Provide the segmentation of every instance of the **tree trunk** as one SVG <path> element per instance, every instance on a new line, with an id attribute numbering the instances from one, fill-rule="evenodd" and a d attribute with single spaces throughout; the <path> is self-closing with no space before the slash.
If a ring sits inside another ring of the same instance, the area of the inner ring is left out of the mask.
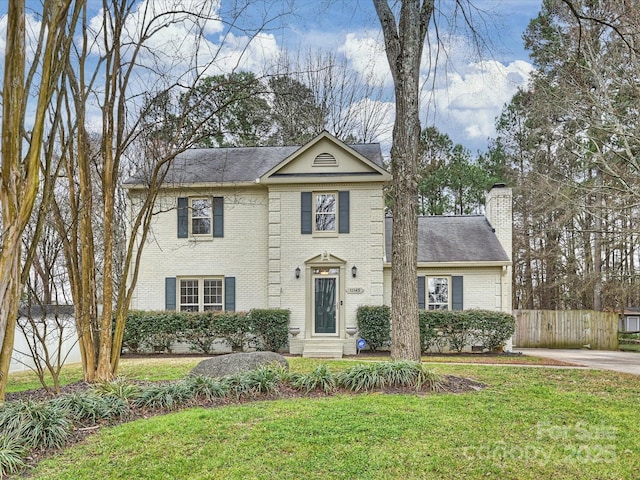
<path id="1" fill-rule="evenodd" d="M 423 4 L 418 0 L 406 0 L 401 2 L 399 17 L 397 21 L 387 1 L 373 0 L 383 31 L 386 53 L 394 82 L 396 108 L 391 152 L 392 188 L 394 207 L 392 254 L 392 335 L 391 355 L 393 359 L 420 361 L 421 354 L 419 330 L 417 292 L 417 225 L 419 144 L 421 129 L 419 114 L 419 83 L 421 59 L 426 35 L 434 6 L 434 0 L 425 0 Z"/>
<path id="2" fill-rule="evenodd" d="M 46 29 L 46 36 L 41 35 L 38 40 L 46 42 L 44 46 L 40 43 L 37 50 L 39 57 L 32 60 L 40 63 L 40 80 L 28 149 L 23 159 L 22 145 L 24 134 L 25 110 L 31 75 L 25 80 L 25 2 L 10 1 L 7 13 L 7 29 L 3 86 L 2 135 L 1 149 L 2 159 L 2 179 L 0 191 L 0 202 L 2 210 L 2 224 L 0 252 L 0 338 L 2 342 L 0 350 L 0 402 L 4 401 L 9 366 L 12 354 L 19 301 L 23 289 L 22 268 L 30 268 L 29 264 L 21 265 L 22 235 L 31 217 L 38 193 L 40 176 L 40 156 L 44 136 L 45 118 L 56 86 L 60 65 L 59 59 L 68 53 L 70 33 L 66 32 L 68 11 L 71 2 L 43 1 L 43 20 L 41 28 Z M 48 176 L 50 172 L 45 170 L 41 175 Z M 75 16 L 71 20 L 70 26 L 74 26 Z"/>

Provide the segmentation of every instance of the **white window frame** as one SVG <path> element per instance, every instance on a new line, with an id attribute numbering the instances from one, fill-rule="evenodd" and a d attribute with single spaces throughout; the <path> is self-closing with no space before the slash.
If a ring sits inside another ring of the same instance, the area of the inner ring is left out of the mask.
<path id="1" fill-rule="evenodd" d="M 189 197 L 189 213 L 190 211 L 189 220 L 189 229 L 192 236 L 197 237 L 209 237 L 213 235 L 213 210 L 214 206 L 212 197 L 200 196 L 202 197 Z M 194 220 L 201 220 L 204 219 L 209 219 L 209 227 L 207 232 L 201 233 L 196 233 L 194 230 Z M 199 201 L 207 201 L 209 206 L 208 211 L 209 209 L 208 215 L 194 215 L 198 210 L 194 207 L 194 203 Z"/>
<path id="2" fill-rule="evenodd" d="M 451 304 L 452 299 L 451 296 L 451 276 L 445 276 L 430 276 L 426 277 L 425 293 L 426 297 L 425 301 L 427 310 L 446 310 L 450 311 L 452 309 Z M 442 294 L 437 291 L 437 286 L 436 281 L 446 280 L 447 296 L 446 302 L 441 299 L 435 299 L 432 302 L 432 289 L 434 297 Z"/>
<path id="3" fill-rule="evenodd" d="M 224 277 L 204 276 L 200 277 L 178 277 L 177 300 L 178 311 L 204 312 L 207 311 L 220 311 L 224 310 L 224 301 L 225 297 L 224 286 Z M 183 282 L 190 284 L 185 288 L 191 288 L 195 285 L 196 290 L 195 295 L 197 301 L 183 302 Z M 214 296 L 217 297 L 215 302 L 210 301 L 205 302 L 207 296 L 206 291 L 208 282 L 220 283 L 215 287 L 218 291 Z"/>
<path id="4" fill-rule="evenodd" d="M 627 316 L 625 320 L 625 331 L 632 332 L 640 331 L 640 316 L 634 315 L 632 316 Z M 635 328 L 631 328 L 633 322 L 634 325 L 635 323 Z"/>
<path id="5" fill-rule="evenodd" d="M 312 220 L 313 226 L 313 233 L 319 235 L 326 235 L 333 236 L 338 234 L 338 214 L 339 210 L 338 205 L 338 191 L 319 191 L 317 192 L 313 192 L 312 200 L 313 204 Z M 333 212 L 318 212 L 317 209 L 319 196 L 327 196 L 330 195 L 334 197 L 334 208 Z M 334 229 L 318 229 L 318 215 L 333 215 L 334 219 L 333 225 Z"/>

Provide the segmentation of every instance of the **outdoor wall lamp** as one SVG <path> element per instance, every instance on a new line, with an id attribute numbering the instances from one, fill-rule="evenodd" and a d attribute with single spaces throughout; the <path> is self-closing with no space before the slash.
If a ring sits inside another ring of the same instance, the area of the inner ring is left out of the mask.
<path id="1" fill-rule="evenodd" d="M 357 267 L 354 265 L 351 270 L 352 276 L 354 279 L 357 275 Z"/>
<path id="2" fill-rule="evenodd" d="M 296 267 L 295 272 L 295 276 L 297 280 L 298 278 L 299 280 L 301 271 L 300 267 Z"/>

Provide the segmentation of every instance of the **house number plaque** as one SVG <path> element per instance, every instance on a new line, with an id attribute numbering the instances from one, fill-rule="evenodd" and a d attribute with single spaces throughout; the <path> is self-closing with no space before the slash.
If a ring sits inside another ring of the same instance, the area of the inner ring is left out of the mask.
<path id="1" fill-rule="evenodd" d="M 364 293 L 364 288 L 362 287 L 350 287 L 346 289 L 346 293 L 351 294 L 360 294 Z"/>

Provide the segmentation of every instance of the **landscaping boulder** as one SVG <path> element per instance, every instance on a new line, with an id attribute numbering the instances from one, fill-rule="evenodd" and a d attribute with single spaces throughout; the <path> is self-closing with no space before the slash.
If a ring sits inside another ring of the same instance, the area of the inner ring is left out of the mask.
<path id="1" fill-rule="evenodd" d="M 283 356 L 274 352 L 264 352 L 235 353 L 226 354 L 201 361 L 191 372 L 191 375 L 199 375 L 211 377 L 220 377 L 244 372 L 254 370 L 263 365 L 267 365 L 276 362 L 280 364 L 288 370 L 289 367 L 288 362 Z"/>

